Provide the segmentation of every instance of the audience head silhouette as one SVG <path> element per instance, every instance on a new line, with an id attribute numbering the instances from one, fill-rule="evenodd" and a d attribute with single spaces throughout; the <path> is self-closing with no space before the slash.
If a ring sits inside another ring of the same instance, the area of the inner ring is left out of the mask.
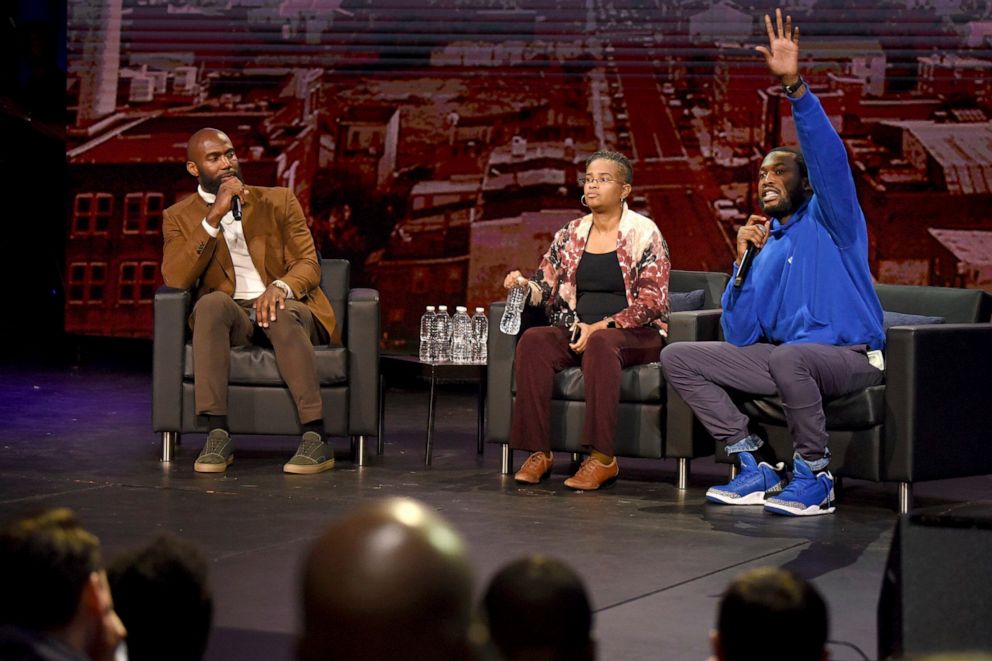
<path id="1" fill-rule="evenodd" d="M 825 601 L 813 586 L 791 572 L 778 568 L 759 568 L 744 573 L 733 581 L 722 596 L 718 613 L 717 631 L 712 634 L 714 656 L 721 661 L 733 661 L 753 659 L 759 648 L 762 661 L 820 661 L 829 657 L 825 648 L 828 632 L 828 615 Z M 763 644 L 763 641 L 775 641 L 774 645 Z"/>
<path id="2" fill-rule="evenodd" d="M 489 625 L 491 640 L 506 661 L 539 661 L 590 660 L 596 657 L 596 645 L 591 637 L 592 615 L 587 593 L 579 576 L 561 560 L 541 555 L 535 555 L 512 562 L 497 573 L 491 581 L 483 599 L 483 606 Z"/>
<path id="3" fill-rule="evenodd" d="M 303 628 L 298 653 L 302 661 L 352 659 L 366 661 L 409 659 L 446 661 L 470 658 L 469 629 L 472 605 L 472 576 L 464 544 L 458 534 L 443 519 L 416 500 L 397 498 L 381 500 L 365 507 L 326 530 L 313 545 L 305 562 L 303 592 Z"/>
<path id="4" fill-rule="evenodd" d="M 127 642 L 129 661 L 194 661 L 202 658 L 206 648 L 212 617 L 212 598 L 207 582 L 207 560 L 197 547 L 169 535 L 162 535 L 143 548 L 129 552 L 115 559 L 108 568 L 108 576 L 116 608 L 128 631 Z M 163 625 L 168 622 L 168 635 L 163 635 Z"/>
<path id="5" fill-rule="evenodd" d="M 0 530 L 0 658 L 45 658 L 67 647 L 91 659 L 110 659 L 126 632 L 115 611 L 101 557 L 99 540 L 83 528 L 69 509 L 55 509 L 17 520 Z"/>

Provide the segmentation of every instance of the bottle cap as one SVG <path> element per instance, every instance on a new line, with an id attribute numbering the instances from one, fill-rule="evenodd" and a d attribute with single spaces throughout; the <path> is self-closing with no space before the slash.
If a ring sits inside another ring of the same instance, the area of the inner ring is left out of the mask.
<path id="1" fill-rule="evenodd" d="M 482 307 L 476 307 L 475 310 L 476 313 L 480 313 L 484 312 L 484 308 Z"/>
<path id="2" fill-rule="evenodd" d="M 447 306 L 445 305 L 440 305 L 439 307 L 438 305 L 438 310 L 443 311 L 447 311 Z"/>
<path id="3" fill-rule="evenodd" d="M 435 306 L 431 305 L 427 305 L 429 306 L 426 306 L 426 310 L 429 311 L 433 312 L 435 310 Z"/>
<path id="4" fill-rule="evenodd" d="M 463 306 L 457 306 L 456 308 L 456 312 L 467 312 L 467 308 Z"/>

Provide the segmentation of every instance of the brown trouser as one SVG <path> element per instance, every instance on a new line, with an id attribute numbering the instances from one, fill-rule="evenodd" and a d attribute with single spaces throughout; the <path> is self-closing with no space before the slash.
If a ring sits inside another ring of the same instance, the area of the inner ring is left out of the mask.
<path id="1" fill-rule="evenodd" d="M 646 327 L 627 329 L 604 329 L 593 334 L 589 339 L 583 354 L 577 354 L 568 347 L 570 331 L 557 327 L 536 327 L 526 330 L 517 344 L 515 362 L 516 397 L 512 417 L 510 444 L 512 448 L 533 451 L 550 451 L 550 412 L 555 374 L 569 367 L 581 365 L 585 390 L 586 409 L 581 440 L 584 447 L 590 447 L 608 456 L 613 456 L 619 403 L 621 370 L 625 367 L 658 361 L 663 339 L 657 329 Z"/>
<path id="2" fill-rule="evenodd" d="M 236 301 L 224 292 L 215 291 L 205 295 L 196 302 L 190 321 L 193 331 L 193 359 L 195 408 L 198 415 L 227 415 L 227 400 L 230 365 L 230 347 L 250 345 L 256 331 L 261 330 L 273 347 L 278 369 L 296 404 L 301 424 L 321 419 L 323 415 L 313 345 L 328 343 L 328 334 L 304 303 L 294 300 L 285 301 L 286 309 L 277 311 L 277 319 L 266 328 L 259 327 L 251 322 L 249 315 L 253 300 Z"/>

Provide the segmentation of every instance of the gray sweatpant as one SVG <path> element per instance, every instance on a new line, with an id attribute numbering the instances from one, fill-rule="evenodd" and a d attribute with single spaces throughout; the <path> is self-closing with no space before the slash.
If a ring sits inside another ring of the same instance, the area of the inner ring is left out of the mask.
<path id="1" fill-rule="evenodd" d="M 739 347 L 726 342 L 680 342 L 667 345 L 661 353 L 661 362 L 668 381 L 715 439 L 732 444 L 748 436 L 748 418 L 735 406 L 725 388 L 756 395 L 779 395 L 795 450 L 805 461 L 814 462 L 824 458 L 828 439 L 822 401 L 882 383 L 885 373 L 869 364 L 864 346 L 844 347 L 809 343 L 778 345 L 762 343 Z"/>

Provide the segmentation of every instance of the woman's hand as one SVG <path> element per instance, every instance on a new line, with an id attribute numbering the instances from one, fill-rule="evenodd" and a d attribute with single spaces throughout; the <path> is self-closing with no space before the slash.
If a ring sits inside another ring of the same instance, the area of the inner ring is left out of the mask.
<path id="1" fill-rule="evenodd" d="M 505 289 L 510 289 L 517 285 L 526 285 L 529 281 L 523 277 L 520 271 L 515 270 L 508 273 L 505 278 L 503 285 Z"/>
<path id="2" fill-rule="evenodd" d="M 588 324 L 577 321 L 574 327 L 578 332 L 578 336 L 575 340 L 569 344 L 570 349 L 578 354 L 582 354 L 586 347 L 588 340 L 594 333 L 607 328 L 608 319 L 604 319 L 594 324 Z"/>

